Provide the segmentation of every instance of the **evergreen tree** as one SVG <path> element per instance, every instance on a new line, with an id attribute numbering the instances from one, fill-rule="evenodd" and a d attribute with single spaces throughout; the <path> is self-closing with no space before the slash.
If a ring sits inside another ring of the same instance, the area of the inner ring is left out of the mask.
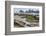
<path id="1" fill-rule="evenodd" d="M 22 13 L 25 11 L 21 10 L 18 12 Z"/>

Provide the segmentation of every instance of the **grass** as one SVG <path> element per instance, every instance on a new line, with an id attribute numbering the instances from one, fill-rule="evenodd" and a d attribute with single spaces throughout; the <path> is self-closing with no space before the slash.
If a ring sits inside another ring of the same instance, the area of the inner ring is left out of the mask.
<path id="1" fill-rule="evenodd" d="M 27 21 L 32 22 L 34 21 L 32 20 L 38 20 L 40 19 L 35 16 L 27 16 L 26 19 Z"/>
<path id="2" fill-rule="evenodd" d="M 28 16 L 26 17 L 27 21 L 31 21 L 35 19 L 33 16 Z"/>

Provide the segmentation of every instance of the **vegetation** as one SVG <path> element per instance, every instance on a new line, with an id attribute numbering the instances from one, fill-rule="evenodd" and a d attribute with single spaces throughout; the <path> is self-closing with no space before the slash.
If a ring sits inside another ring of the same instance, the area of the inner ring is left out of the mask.
<path id="1" fill-rule="evenodd" d="M 24 11 L 22 10 L 18 11 L 21 13 L 24 13 Z"/>
<path id="2" fill-rule="evenodd" d="M 40 19 L 35 16 L 28 16 L 26 17 L 27 21 L 29 21 L 30 22 L 34 20 L 38 20 Z"/>
<path id="3" fill-rule="evenodd" d="M 34 18 L 33 16 L 28 16 L 26 17 L 27 21 L 31 21 L 35 19 Z"/>
<path id="4" fill-rule="evenodd" d="M 39 17 L 34 16 L 35 20 L 39 20 Z"/>
<path id="5" fill-rule="evenodd" d="M 26 13 L 39 13 L 39 11 L 37 10 L 35 11 L 30 9 L 25 11 Z M 19 12 L 24 13 L 23 9 L 22 11 L 21 9 Z"/>

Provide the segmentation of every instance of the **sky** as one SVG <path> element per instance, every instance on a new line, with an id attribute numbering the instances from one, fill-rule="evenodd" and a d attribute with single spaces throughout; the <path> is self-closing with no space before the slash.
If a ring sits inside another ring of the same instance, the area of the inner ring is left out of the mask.
<path id="1" fill-rule="evenodd" d="M 25 13 L 26 9 L 28 12 L 29 9 L 32 10 L 32 8 L 14 8 L 14 13 L 19 13 L 20 10 L 23 10 Z M 33 8 L 34 11 L 38 10 L 38 8 L 36 9 L 37 8 Z"/>

